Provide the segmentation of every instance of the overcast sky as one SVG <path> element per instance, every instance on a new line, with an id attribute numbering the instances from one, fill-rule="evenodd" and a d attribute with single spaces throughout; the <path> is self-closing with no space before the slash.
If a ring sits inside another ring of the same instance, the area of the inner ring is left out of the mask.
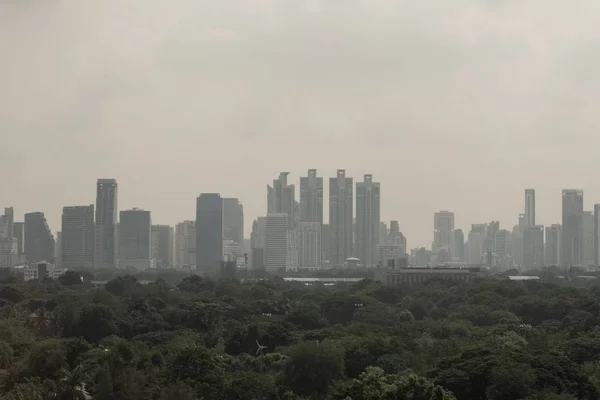
<path id="1" fill-rule="evenodd" d="M 525 0 L 454 0 L 450 1 L 322 0 L 0 0 L 0 206 L 14 205 L 20 220 L 24 212 L 45 211 L 53 231 L 59 231 L 62 206 L 94 203 L 97 177 L 117 178 L 121 210 L 135 206 L 151 210 L 155 223 L 172 224 L 195 217 L 195 197 L 202 192 L 219 192 L 226 197 L 238 197 L 244 202 L 248 234 L 252 219 L 266 211 L 266 185 L 282 171 L 289 171 L 293 183 L 311 167 L 328 179 L 340 167 L 359 180 L 366 172 L 382 183 L 382 219 L 398 219 L 411 247 L 431 244 L 434 211 L 455 211 L 457 226 L 469 231 L 470 224 L 500 219 L 501 227 L 511 229 L 524 207 L 524 188 L 536 188 L 538 223 L 560 223 L 561 188 L 584 188 L 587 209 L 600 202 L 600 28 L 600 0 Z"/>

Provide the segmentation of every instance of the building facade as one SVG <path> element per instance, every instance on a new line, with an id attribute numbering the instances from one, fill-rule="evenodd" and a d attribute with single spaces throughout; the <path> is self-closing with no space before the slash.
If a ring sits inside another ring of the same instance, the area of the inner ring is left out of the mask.
<path id="1" fill-rule="evenodd" d="M 98 179 L 96 190 L 95 229 L 95 261 L 94 263 L 96 267 L 116 267 L 118 257 L 117 253 L 118 245 L 117 229 L 118 219 L 118 187 L 116 179 Z"/>
<path id="2" fill-rule="evenodd" d="M 378 261 L 375 252 L 376 247 L 380 242 L 380 235 L 379 237 L 381 218 L 381 186 L 379 182 L 373 182 L 372 175 L 365 174 L 362 182 L 356 182 L 356 254 L 363 265 L 369 268 L 376 266 Z"/>
<path id="3" fill-rule="evenodd" d="M 322 227 L 320 223 L 315 221 L 316 222 L 299 222 L 297 228 L 296 237 L 298 256 L 298 268 L 308 270 L 318 270 L 322 268 L 322 258 L 321 237 Z"/>
<path id="4" fill-rule="evenodd" d="M 346 176 L 345 170 L 337 170 L 337 176 L 329 180 L 329 226 L 331 242 L 331 247 L 330 251 L 331 257 L 330 261 L 333 266 L 340 267 L 344 266 L 346 259 L 354 256 L 353 237 L 353 179 Z"/>
<path id="5" fill-rule="evenodd" d="M 224 251 L 223 240 L 223 203 L 220 194 L 216 193 L 203 193 L 197 198 L 196 211 L 196 269 L 205 272 L 219 272 Z"/>
<path id="6" fill-rule="evenodd" d="M 54 252 L 55 242 L 54 237 L 47 223 L 44 213 L 40 212 L 34 212 L 25 214 L 24 222 L 25 234 L 24 250 L 27 263 L 34 263 L 42 261 L 52 262 L 54 259 Z"/>
<path id="7" fill-rule="evenodd" d="M 546 227 L 545 236 L 545 264 L 551 266 L 556 266 L 561 265 L 560 251 L 561 249 L 561 224 L 553 224 L 553 225 Z"/>
<path id="8" fill-rule="evenodd" d="M 174 232 L 172 227 L 168 225 L 152 225 L 151 232 L 151 242 L 152 254 L 151 258 L 155 260 L 156 266 L 158 268 L 165 269 L 174 267 Z"/>
<path id="9" fill-rule="evenodd" d="M 224 240 L 230 240 L 237 244 L 238 246 L 243 247 L 244 235 L 244 215 L 243 206 L 237 198 L 223 198 L 223 236 Z"/>
<path id="10" fill-rule="evenodd" d="M 146 270 L 156 267 L 152 255 L 151 228 L 152 228 L 151 215 L 150 211 L 134 208 L 130 210 L 124 210 L 120 212 L 120 218 L 118 238 L 119 238 L 119 246 L 118 250 L 119 258 L 119 268 L 124 269 Z"/>
<path id="11" fill-rule="evenodd" d="M 561 249 L 561 264 L 564 266 L 582 266 L 584 262 L 584 252 L 583 247 L 584 243 L 583 236 L 583 190 L 571 189 L 562 190 L 562 226 Z"/>
<path id="12" fill-rule="evenodd" d="M 195 221 L 184 221 L 177 224 L 175 229 L 174 248 L 174 264 L 176 268 L 195 269 L 196 259 L 196 225 Z"/>
<path id="13" fill-rule="evenodd" d="M 94 205 L 87 206 L 68 206 L 63 208 L 61 223 L 62 221 L 60 240 L 56 239 L 60 242 L 60 261 L 60 268 L 74 269 L 81 268 L 93 268 L 95 260 L 95 236 L 94 213 Z"/>

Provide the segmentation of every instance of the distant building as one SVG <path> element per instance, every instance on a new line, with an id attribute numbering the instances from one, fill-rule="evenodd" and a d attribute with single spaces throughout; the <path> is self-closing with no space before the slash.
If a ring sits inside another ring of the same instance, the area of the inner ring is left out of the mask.
<path id="1" fill-rule="evenodd" d="M 244 215 L 243 206 L 237 198 L 223 198 L 223 238 L 226 240 L 231 240 L 241 247 L 243 246 L 244 234 Z"/>
<path id="2" fill-rule="evenodd" d="M 545 265 L 544 260 L 544 227 L 540 225 L 538 226 L 527 227 L 524 231 L 523 236 L 523 267 L 527 269 L 539 268 Z"/>
<path id="3" fill-rule="evenodd" d="M 15 237 L 14 232 L 14 211 L 13 207 L 5 208 L 4 214 L 0 218 L 0 238 L 11 238 Z"/>
<path id="4" fill-rule="evenodd" d="M 462 229 L 455 229 L 451 232 L 450 243 L 450 255 L 452 261 L 465 261 L 465 241 L 464 234 Z"/>
<path id="5" fill-rule="evenodd" d="M 24 259 L 24 251 L 25 233 L 24 222 L 14 222 L 13 226 L 14 234 L 13 236 L 17 239 L 18 247 L 18 253 L 20 258 L 20 262 L 26 261 Z"/>
<path id="6" fill-rule="evenodd" d="M 24 246 L 25 256 L 28 263 L 34 263 L 48 260 L 52 261 L 54 258 L 54 237 L 47 223 L 44 213 L 40 212 L 26 213 L 25 216 L 24 224 L 25 230 L 25 239 Z"/>
<path id="7" fill-rule="evenodd" d="M 152 225 L 151 232 L 151 238 L 152 256 L 151 258 L 155 260 L 157 268 L 165 269 L 174 267 L 174 235 L 173 228 L 168 225 Z"/>
<path id="8" fill-rule="evenodd" d="M 536 216 L 535 193 L 535 189 L 525 189 L 525 223 L 527 227 L 531 227 L 536 226 Z"/>
<path id="9" fill-rule="evenodd" d="M 565 266 L 582 266 L 584 262 L 584 252 L 583 248 L 584 244 L 583 233 L 584 233 L 583 222 L 583 190 L 570 189 L 562 190 L 562 214 L 561 259 L 561 264 Z"/>
<path id="10" fill-rule="evenodd" d="M 423 283 L 431 279 L 439 279 L 460 282 L 467 282 L 481 275 L 479 270 L 474 268 L 404 268 L 387 269 L 377 269 L 375 275 L 375 280 L 387 285 L 411 285 Z"/>
<path id="11" fill-rule="evenodd" d="M 260 270 L 265 269 L 265 254 L 266 232 L 266 217 L 259 217 L 253 221 L 253 225 L 250 242 L 251 242 L 251 248 L 252 268 L 255 270 Z"/>
<path id="12" fill-rule="evenodd" d="M 284 213 L 268 213 L 266 217 L 264 254 L 265 262 L 265 269 L 269 272 L 277 272 L 280 268 L 289 269 L 289 259 L 288 252 L 289 248 L 288 225 L 288 214 Z"/>
<path id="13" fill-rule="evenodd" d="M 469 265 L 481 265 L 482 263 L 483 250 L 485 233 L 481 230 L 476 230 L 472 229 L 468 236 L 469 252 L 467 261 Z"/>
<path id="14" fill-rule="evenodd" d="M 356 182 L 356 254 L 364 266 L 369 268 L 377 266 L 377 260 L 375 252 L 376 247 L 379 243 L 379 233 L 381 218 L 380 212 L 381 206 L 381 186 L 379 182 L 373 182 L 372 175 L 366 173 L 363 182 Z"/>
<path id="15" fill-rule="evenodd" d="M 95 267 L 117 267 L 117 256 L 118 240 L 117 236 L 118 210 L 118 205 L 117 201 L 118 195 L 118 186 L 116 179 L 97 179 L 95 219 Z"/>
<path id="16" fill-rule="evenodd" d="M 318 222 L 299 222 L 297 228 L 296 236 L 298 253 L 298 265 L 299 269 L 318 270 L 322 268 L 321 230 L 321 224 Z"/>
<path id="17" fill-rule="evenodd" d="M 184 268 L 195 269 L 196 261 L 196 225 L 195 221 L 184 221 L 177 224 L 175 229 L 174 248 L 174 263 L 176 268 Z"/>
<path id="18" fill-rule="evenodd" d="M 278 178 L 273 181 L 273 186 L 267 185 L 268 201 L 268 213 L 287 213 L 288 229 L 293 229 L 295 224 L 298 207 L 295 200 L 295 186 L 292 184 L 288 184 L 288 178 L 289 172 L 281 172 Z"/>
<path id="19" fill-rule="evenodd" d="M 594 256 L 595 252 L 594 236 L 594 215 L 592 211 L 583 211 L 583 254 L 584 266 L 591 266 L 595 264 Z"/>
<path id="20" fill-rule="evenodd" d="M 600 266 L 600 204 L 595 204 L 594 207 L 594 261 L 595 261 L 594 265 Z"/>
<path id="21" fill-rule="evenodd" d="M 506 270 L 512 267 L 512 260 L 510 252 L 510 244 L 511 232 L 505 229 L 500 229 L 495 235 L 494 239 L 495 257 L 495 261 L 493 265 L 494 266 L 501 270 Z"/>
<path id="22" fill-rule="evenodd" d="M 317 176 L 317 169 L 309 169 L 306 177 L 300 177 L 300 222 L 316 222 L 322 225 L 323 223 L 323 178 Z"/>
<path id="23" fill-rule="evenodd" d="M 0 237 L 0 268 L 10 268 L 19 264 L 20 260 L 18 252 L 18 243 L 16 238 Z"/>
<path id="24" fill-rule="evenodd" d="M 94 268 L 95 240 L 94 209 L 93 205 L 87 206 L 68 206 L 63 208 L 62 217 L 62 225 L 60 237 L 61 246 L 60 251 L 60 266 L 67 269 L 86 268 Z"/>
<path id="25" fill-rule="evenodd" d="M 560 257 L 561 243 L 561 224 L 554 224 L 548 227 L 547 226 L 545 232 L 546 236 L 545 241 L 545 265 L 556 266 L 561 265 Z"/>
<path id="26" fill-rule="evenodd" d="M 354 256 L 353 223 L 353 209 L 354 205 L 353 188 L 353 179 L 346 176 L 346 171 L 342 169 L 337 171 L 337 176 L 329 179 L 329 229 L 331 236 L 331 257 L 330 261 L 333 266 L 343 266 L 347 258 Z"/>
<path id="27" fill-rule="evenodd" d="M 208 272 L 219 273 L 224 251 L 223 242 L 223 203 L 220 194 L 216 193 L 203 193 L 197 198 L 196 215 L 196 269 L 202 272 Z"/>
<path id="28" fill-rule="evenodd" d="M 119 234 L 119 269 L 145 270 L 155 268 L 155 262 L 152 258 L 151 235 L 151 212 L 134 208 L 130 210 L 125 210 L 120 212 Z"/>
<path id="29" fill-rule="evenodd" d="M 434 238 L 432 248 L 433 252 L 447 254 L 447 257 L 441 257 L 446 258 L 439 261 L 450 261 L 451 255 L 451 249 L 452 233 L 454 230 L 454 213 L 447 211 L 442 211 L 434 213 Z"/>

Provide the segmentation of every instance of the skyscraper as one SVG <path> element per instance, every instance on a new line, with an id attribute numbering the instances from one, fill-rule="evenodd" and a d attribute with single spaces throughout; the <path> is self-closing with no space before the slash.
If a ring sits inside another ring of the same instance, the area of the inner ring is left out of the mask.
<path id="1" fill-rule="evenodd" d="M 546 228 L 545 251 L 545 264 L 551 266 L 557 266 L 561 264 L 560 258 L 561 242 L 561 224 L 554 224 Z"/>
<path id="2" fill-rule="evenodd" d="M 523 266 L 526 268 L 538 268 L 544 266 L 544 227 L 540 225 L 530 226 L 526 228 L 523 234 Z"/>
<path id="3" fill-rule="evenodd" d="M 381 188 L 379 182 L 373 182 L 371 174 L 365 174 L 363 182 L 356 182 L 356 250 L 357 256 L 365 267 L 373 267 L 377 265 L 377 258 L 375 252 L 376 245 L 379 245 L 379 228 L 381 220 L 380 211 L 380 192 Z"/>
<path id="4" fill-rule="evenodd" d="M 305 222 L 317 222 L 322 225 L 323 221 L 323 178 L 317 176 L 317 169 L 309 169 L 306 177 L 300 177 L 300 221 Z"/>
<path id="5" fill-rule="evenodd" d="M 11 238 L 15 237 L 14 232 L 14 211 L 13 207 L 9 207 L 5 209 L 4 215 L 0 216 L 0 237 Z"/>
<path id="6" fill-rule="evenodd" d="M 290 251 L 291 249 L 291 238 L 290 233 L 294 232 L 288 229 L 288 213 L 268 213 L 265 222 L 265 237 L 264 258 L 265 269 L 269 272 L 274 273 L 282 268 L 287 270 L 292 268 Z"/>
<path id="7" fill-rule="evenodd" d="M 536 225 L 536 214 L 535 193 L 535 189 L 525 189 L 525 223 L 527 227 L 531 227 Z"/>
<path id="8" fill-rule="evenodd" d="M 322 268 L 322 254 L 321 241 L 322 225 L 318 222 L 299 222 L 297 229 L 296 236 L 298 251 L 298 265 L 300 269 L 317 270 Z"/>
<path id="9" fill-rule="evenodd" d="M 288 229 L 293 229 L 296 221 L 296 213 L 295 186 L 292 184 L 288 184 L 287 177 L 288 179 L 289 172 L 281 172 L 278 178 L 273 181 L 273 186 L 267 185 L 268 205 L 267 213 L 284 213 L 288 215 L 287 222 L 288 220 Z"/>
<path id="10" fill-rule="evenodd" d="M 266 217 L 259 217 L 253 221 L 253 226 L 251 236 L 252 269 L 256 270 L 260 270 L 265 269 L 265 254 L 266 232 Z"/>
<path id="11" fill-rule="evenodd" d="M 116 179 L 97 179 L 95 227 L 95 267 L 104 266 L 117 267 L 117 233 L 118 211 L 117 196 L 118 198 L 118 187 Z"/>
<path id="12" fill-rule="evenodd" d="M 600 204 L 595 204 L 594 207 L 594 266 L 600 266 Z"/>
<path id="13" fill-rule="evenodd" d="M 583 211 L 583 265 L 588 266 L 594 265 L 595 244 L 595 235 L 594 233 L 595 229 L 594 216 L 593 211 Z"/>
<path id="14" fill-rule="evenodd" d="M 146 270 L 156 267 L 152 258 L 151 233 L 151 212 L 134 208 L 130 210 L 124 210 L 120 212 L 119 235 L 119 247 L 118 251 L 119 257 L 119 268 L 124 269 Z"/>
<path id="15" fill-rule="evenodd" d="M 151 230 L 151 238 L 152 256 L 151 258 L 155 260 L 157 268 L 163 268 L 161 269 L 172 268 L 174 265 L 174 235 L 173 228 L 168 225 L 152 225 Z"/>
<path id="16" fill-rule="evenodd" d="M 331 263 L 335 266 L 343 266 L 346 259 L 354 255 L 353 246 L 353 179 L 345 176 L 345 170 L 341 169 L 337 171 L 337 177 L 330 178 L 329 189 L 329 226 L 331 234 Z"/>
<path id="17" fill-rule="evenodd" d="M 61 262 L 60 264 L 61 268 L 73 269 L 78 268 L 94 268 L 95 235 L 94 218 L 94 205 L 88 206 L 68 206 L 63 208 L 62 217 L 60 258 Z"/>
<path id="18" fill-rule="evenodd" d="M 203 193 L 197 198 L 196 211 L 196 269 L 203 272 L 215 272 L 219 271 L 223 257 L 223 204 L 220 194 L 216 193 Z"/>
<path id="19" fill-rule="evenodd" d="M 34 212 L 25 214 L 24 224 L 25 232 L 24 250 L 26 259 L 28 263 L 33 263 L 43 261 L 52 262 L 54 259 L 54 248 L 55 244 L 54 237 L 47 223 L 44 213 L 40 212 Z"/>
<path id="20" fill-rule="evenodd" d="M 561 264 L 565 266 L 583 266 L 583 190 L 566 189 L 562 191 L 562 223 L 561 258 Z"/>
<path id="21" fill-rule="evenodd" d="M 174 263 L 177 268 L 190 268 L 191 266 L 195 266 L 196 260 L 196 228 L 195 221 L 184 221 L 177 224 L 175 230 L 174 249 Z"/>
<path id="22" fill-rule="evenodd" d="M 237 198 L 223 198 L 223 236 L 225 240 L 230 240 L 234 242 L 239 246 L 243 246 L 244 232 L 244 217 L 243 206 Z"/>
<path id="23" fill-rule="evenodd" d="M 450 247 L 451 261 L 465 261 L 465 247 L 464 234 L 462 229 L 455 229 L 451 232 Z"/>
<path id="24" fill-rule="evenodd" d="M 442 211 L 434 213 L 434 238 L 432 248 L 434 253 L 438 254 L 438 261 L 445 262 L 450 261 L 451 257 L 451 236 L 454 229 L 454 213 L 447 211 Z"/>

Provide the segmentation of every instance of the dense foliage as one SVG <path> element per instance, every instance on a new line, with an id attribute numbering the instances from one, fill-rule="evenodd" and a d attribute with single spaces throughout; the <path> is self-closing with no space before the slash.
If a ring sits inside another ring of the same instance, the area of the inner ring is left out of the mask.
<path id="1" fill-rule="evenodd" d="M 435 400 L 600 399 L 600 287 L 574 288 L 539 283 L 486 280 L 461 284 L 436 281 L 413 287 L 388 287 L 368 281 L 346 286 L 308 286 L 278 279 L 243 282 L 187 276 L 175 286 L 162 279 L 143 285 L 133 276 L 117 277 L 100 288 L 82 283 L 79 276 L 67 276 L 58 281 L 15 283 L 0 286 L 0 398 L 9 400 L 76 399 L 224 399 Z"/>

